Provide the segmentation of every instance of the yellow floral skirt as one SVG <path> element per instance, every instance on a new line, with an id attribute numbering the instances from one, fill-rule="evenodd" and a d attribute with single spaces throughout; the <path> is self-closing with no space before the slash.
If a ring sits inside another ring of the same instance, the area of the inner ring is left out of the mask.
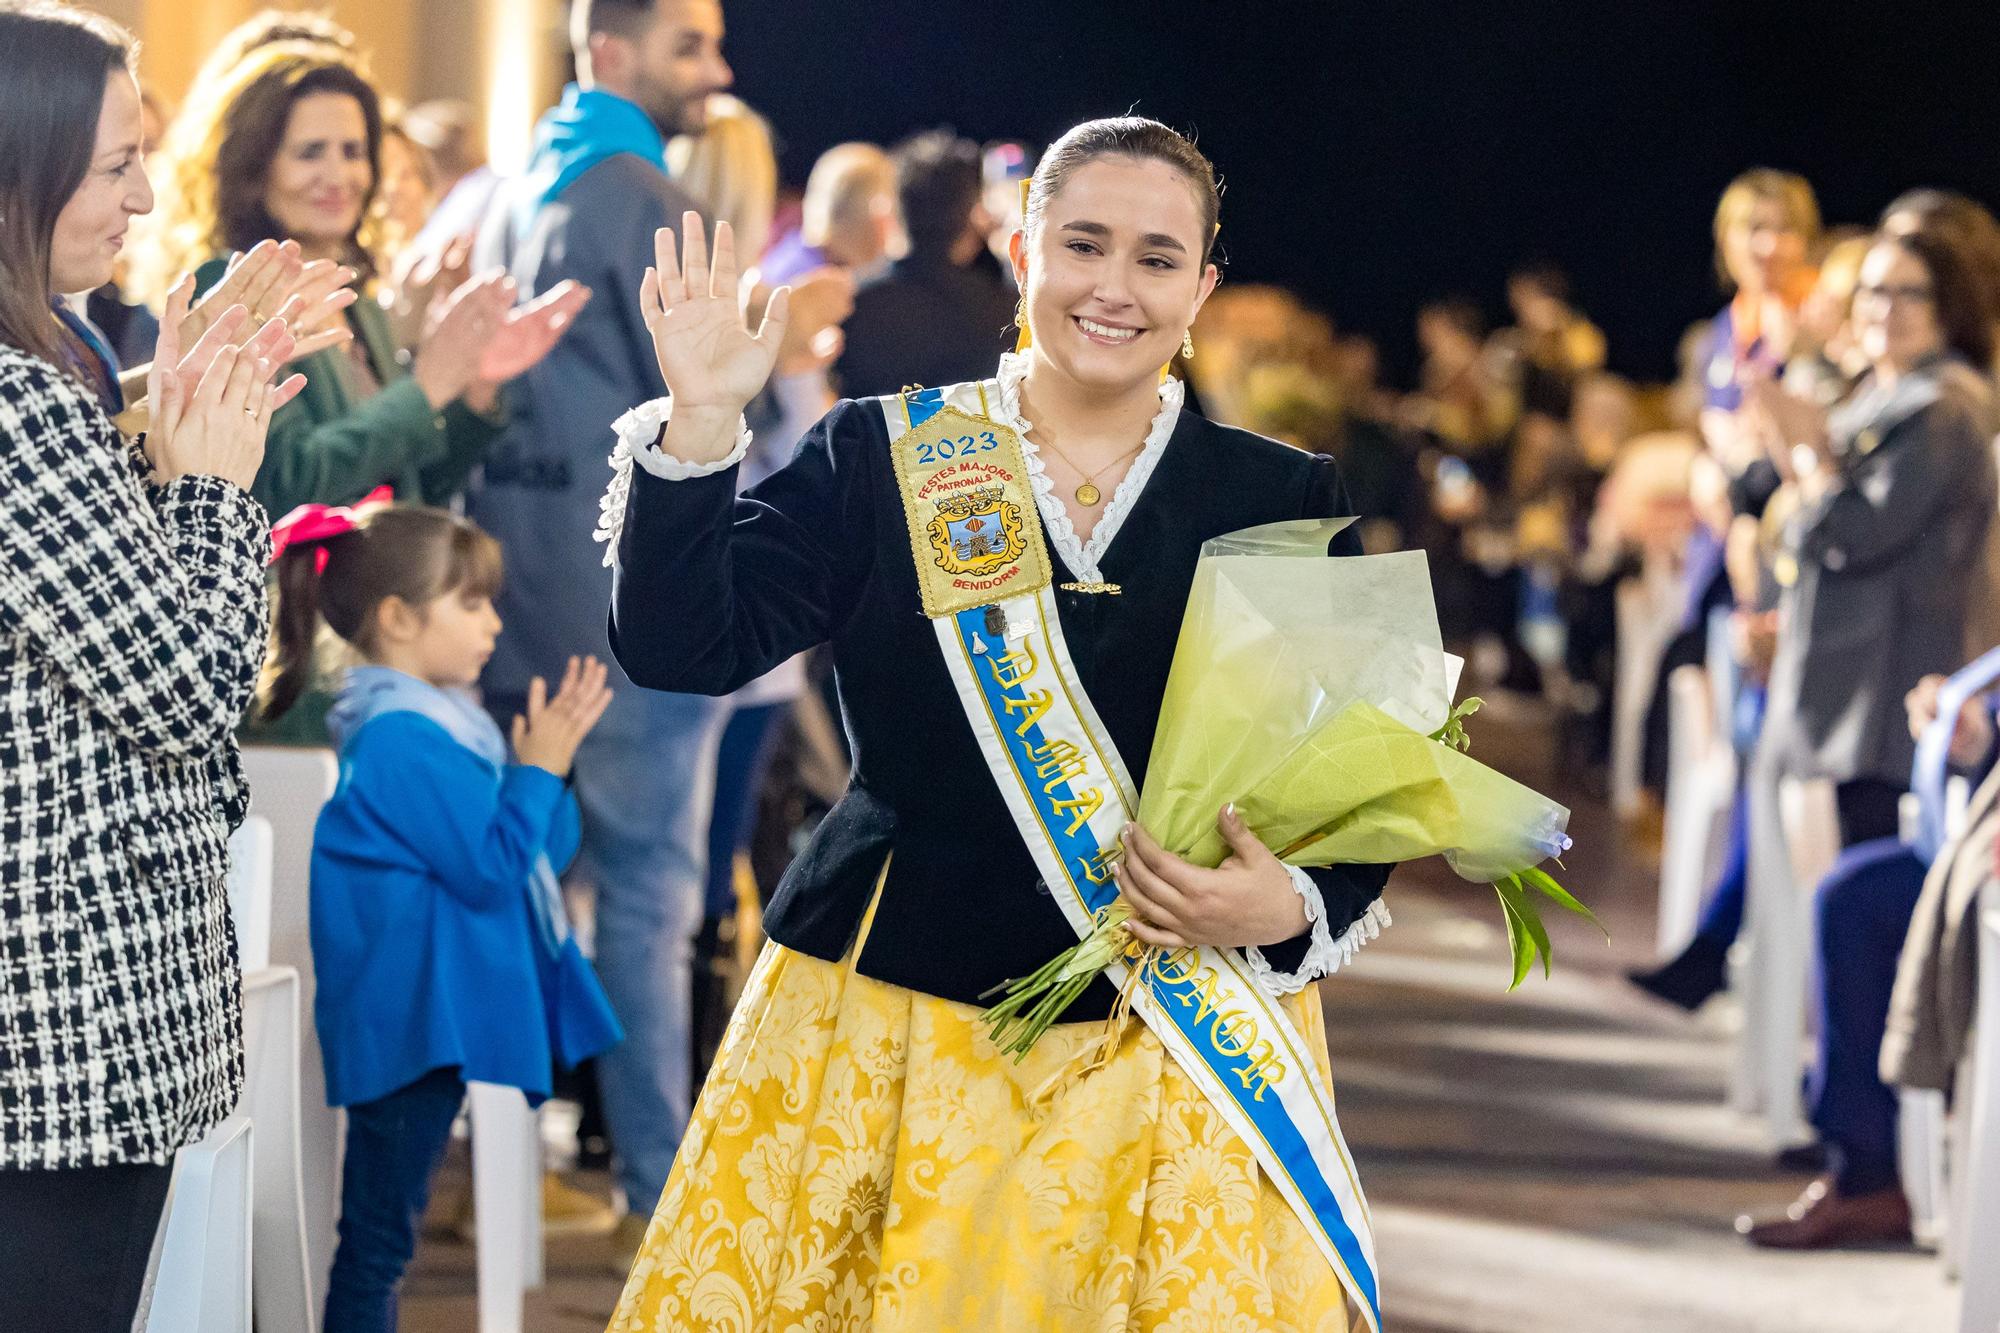
<path id="1" fill-rule="evenodd" d="M 913 992 L 771 943 L 758 961 L 707 1083 L 611 1324 L 611 1333 L 713 1330 L 731 1333 L 1101 1333 L 1123 1329 L 1213 1333 L 1346 1333 L 1360 1328 L 1336 1276 L 1246 1147 L 1136 1018 L 1128 1022 L 1108 1063 L 1038 1098 L 1042 1086 L 1104 1033 L 1100 1022 L 1054 1027 L 1019 1066 L 988 1042 L 977 1008 Z M 1285 1001 L 1327 1079 L 1323 1020 L 1312 989 Z"/>

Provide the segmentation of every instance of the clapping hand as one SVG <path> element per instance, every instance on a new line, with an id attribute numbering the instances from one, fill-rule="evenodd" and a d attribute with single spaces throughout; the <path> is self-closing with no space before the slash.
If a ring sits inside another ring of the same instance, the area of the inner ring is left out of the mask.
<path id="1" fill-rule="evenodd" d="M 238 336 L 250 320 L 243 306 L 233 306 L 216 316 L 184 356 L 180 350 L 194 283 L 190 276 L 171 293 L 162 316 L 155 358 L 147 378 L 152 420 L 144 445 L 158 483 L 190 475 L 215 475 L 248 490 L 261 465 L 271 414 L 303 389 L 306 377 L 296 374 L 273 387 L 272 372 L 296 356 L 295 340 L 281 320 L 266 321 L 245 339 Z"/>
<path id="2" fill-rule="evenodd" d="M 518 763 L 542 768 L 560 778 L 567 776 L 580 743 L 599 720 L 613 696 L 606 683 L 609 669 L 593 657 L 570 658 L 556 697 L 547 700 L 545 681 L 537 676 L 531 683 L 525 713 L 516 717 L 512 726 L 512 742 Z"/>
<path id="3" fill-rule="evenodd" d="M 299 245 L 294 241 L 277 242 L 267 239 L 232 257 L 221 279 L 189 306 L 180 330 L 189 345 L 198 344 L 220 318 L 238 305 L 253 317 L 265 302 L 274 311 L 284 300 L 275 293 L 296 281 L 303 271 L 304 264 Z"/>
<path id="4" fill-rule="evenodd" d="M 477 379 L 497 385 L 518 376 L 540 364 L 592 297 L 590 288 L 566 279 L 532 302 L 508 312 L 482 355 Z"/>
<path id="5" fill-rule="evenodd" d="M 1756 362 L 1743 368 L 1738 377 L 1743 396 L 1741 414 L 1784 480 L 1798 480 L 1798 464 L 1808 455 L 1814 460 L 1816 472 L 1832 461 L 1828 440 L 1827 412 L 1820 405 L 1788 389 L 1769 366 Z M 1803 454 L 1797 446 L 1807 446 Z"/>
<path id="6" fill-rule="evenodd" d="M 1954 768 L 1974 769 L 1991 750 L 1995 737 L 1994 720 L 1984 700 L 1976 696 L 1964 703 L 1955 722 L 1948 749 L 1948 761 Z M 1947 679 L 1940 674 L 1924 677 L 1908 694 L 1905 701 L 1912 738 L 1919 740 L 1937 718 L 1940 706 L 1940 693 Z"/>
<path id="7" fill-rule="evenodd" d="M 488 350 L 509 314 L 515 297 L 515 282 L 502 271 L 496 270 L 463 283 L 440 300 L 432 303 L 425 331 L 412 363 L 412 375 L 436 410 L 464 395 L 473 406 L 481 406 L 474 398 L 491 399 L 491 382 L 482 380 L 482 367 Z"/>
<path id="8" fill-rule="evenodd" d="M 425 328 L 432 303 L 456 290 L 470 279 L 474 236 L 464 235 L 449 240 L 442 248 L 430 247 L 405 250 L 389 280 L 393 299 L 388 308 L 399 319 L 408 320 L 414 328 Z"/>
<path id="9" fill-rule="evenodd" d="M 292 331 L 296 344 L 291 358 L 296 361 L 351 342 L 354 334 L 343 313 L 359 299 L 356 270 L 329 260 L 315 260 L 305 266 L 288 299 L 273 318 L 283 320 Z"/>
<path id="10" fill-rule="evenodd" d="M 770 377 L 789 321 L 790 287 L 773 292 L 757 331 L 747 328 L 732 229 L 726 221 L 717 225 L 712 264 L 699 215 L 690 210 L 683 218 L 684 239 L 678 250 L 671 228 L 656 231 L 656 265 L 645 272 L 640 291 L 641 314 L 652 337 L 659 369 L 673 399 L 674 414 L 663 445 L 676 456 L 690 462 L 711 462 L 726 456 L 734 442 L 737 417 Z"/>
<path id="11" fill-rule="evenodd" d="M 233 259 L 221 280 L 190 307 L 182 331 L 186 343 L 197 344 L 231 308 L 241 306 L 248 314 L 245 328 L 253 331 L 272 319 L 283 320 L 295 337 L 291 359 L 301 359 L 348 341 L 354 336 L 341 313 L 357 299 L 355 270 L 327 259 L 304 262 L 297 242 L 264 240 Z"/>
<path id="12" fill-rule="evenodd" d="M 301 358 L 297 331 L 283 318 L 256 320 L 242 304 L 212 312 L 200 335 L 191 335 L 194 278 L 187 275 L 169 295 L 162 317 L 154 362 L 146 368 L 147 399 L 157 402 L 159 393 L 179 387 L 191 391 L 225 348 L 241 348 L 254 358 L 270 360 L 275 368 Z M 303 375 L 293 375 L 280 386 L 284 391 L 272 403 L 273 410 L 292 400 L 307 381 Z"/>
<path id="13" fill-rule="evenodd" d="M 827 368 L 837 359 L 844 345 L 841 326 L 853 311 L 855 284 L 851 273 L 830 265 L 800 276 L 792 286 L 787 329 L 779 347 L 776 364 L 780 375 L 800 374 Z"/>

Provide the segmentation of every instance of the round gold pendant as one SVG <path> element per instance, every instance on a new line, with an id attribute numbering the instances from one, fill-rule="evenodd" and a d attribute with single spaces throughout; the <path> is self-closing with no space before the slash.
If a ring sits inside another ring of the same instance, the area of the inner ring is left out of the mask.
<path id="1" fill-rule="evenodd" d="M 1086 482 L 1076 488 L 1074 494 L 1077 501 L 1084 506 L 1094 506 L 1098 504 L 1102 497 L 1099 489 L 1089 482 Z"/>

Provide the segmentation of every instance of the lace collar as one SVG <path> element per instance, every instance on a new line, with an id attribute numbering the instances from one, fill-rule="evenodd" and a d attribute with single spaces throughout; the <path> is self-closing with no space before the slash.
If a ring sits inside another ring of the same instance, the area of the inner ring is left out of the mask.
<path id="1" fill-rule="evenodd" d="M 1068 513 L 1058 496 L 1030 434 L 1032 426 L 1021 414 L 1020 386 L 1030 364 L 1025 354 L 1007 353 L 1001 357 L 997 376 L 1000 414 L 1023 442 L 1026 461 L 1042 521 L 1059 556 L 1080 581 L 1101 581 L 1100 562 L 1155 469 L 1178 421 L 1184 398 L 1184 386 L 1170 375 L 1159 386 L 1160 410 L 1153 420 L 1143 446 L 1114 491 L 1088 542 L 1080 541 Z"/>

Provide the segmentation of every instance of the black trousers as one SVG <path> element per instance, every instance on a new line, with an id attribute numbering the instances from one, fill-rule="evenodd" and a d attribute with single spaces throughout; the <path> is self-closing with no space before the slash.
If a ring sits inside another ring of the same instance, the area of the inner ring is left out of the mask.
<path id="1" fill-rule="evenodd" d="M 125 1165 L 48 1170 L 0 1170 L 0 1329 L 56 1333 L 130 1333 L 172 1174 L 171 1165 Z"/>
<path id="2" fill-rule="evenodd" d="M 1837 784 L 1835 792 L 1840 839 L 1843 849 L 1852 847 L 1861 842 L 1896 838 L 1899 831 L 1899 804 L 1907 785 L 1864 777 Z"/>

